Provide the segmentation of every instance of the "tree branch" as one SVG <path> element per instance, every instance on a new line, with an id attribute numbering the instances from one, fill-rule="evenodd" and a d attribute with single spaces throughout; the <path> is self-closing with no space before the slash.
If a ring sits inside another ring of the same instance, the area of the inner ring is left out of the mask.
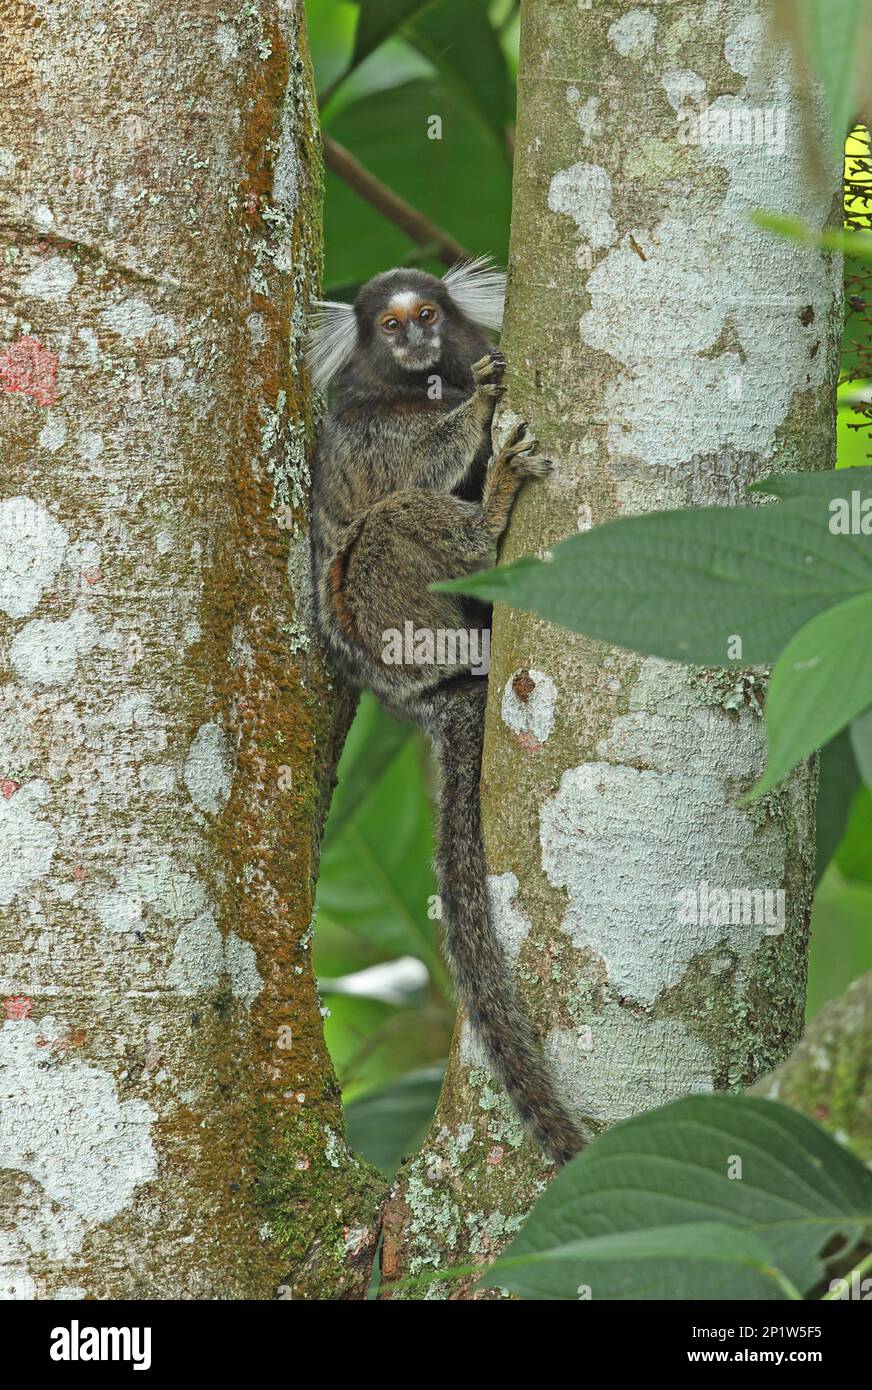
<path id="1" fill-rule="evenodd" d="M 434 246 L 434 255 L 447 266 L 468 258 L 470 254 L 459 242 L 436 226 L 433 222 L 403 199 L 362 165 L 350 151 L 326 134 L 322 134 L 325 165 L 382 215 L 396 225 L 419 246 Z"/>

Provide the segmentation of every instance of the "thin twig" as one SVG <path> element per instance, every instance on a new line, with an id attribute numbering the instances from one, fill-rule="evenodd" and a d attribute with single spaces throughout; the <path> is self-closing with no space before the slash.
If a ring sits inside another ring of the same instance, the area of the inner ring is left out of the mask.
<path id="1" fill-rule="evenodd" d="M 324 132 L 323 137 L 324 158 L 326 166 L 382 215 L 396 225 L 419 246 L 433 246 L 436 257 L 446 265 L 453 265 L 456 261 L 468 259 L 470 254 L 459 242 L 436 226 L 427 217 L 404 200 L 362 165 L 349 150 Z"/>

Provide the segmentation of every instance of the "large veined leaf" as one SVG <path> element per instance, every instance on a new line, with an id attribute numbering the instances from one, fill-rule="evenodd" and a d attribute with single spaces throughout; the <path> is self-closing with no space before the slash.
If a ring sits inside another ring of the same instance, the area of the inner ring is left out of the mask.
<path id="1" fill-rule="evenodd" d="M 326 994 L 322 997 L 328 1013 L 325 1019 L 325 1037 L 347 1105 L 377 1089 L 396 1085 L 407 1073 L 433 1064 L 445 1055 L 450 1044 L 452 1021 L 451 1009 L 426 1003 L 402 1009 L 376 1000 L 350 996 Z"/>
<path id="2" fill-rule="evenodd" d="M 872 591 L 852 598 L 817 615 L 795 635 L 777 662 L 768 686 L 765 709 L 768 755 L 765 773 L 750 795 L 755 798 L 770 789 L 804 758 L 835 735 L 872 704 Z"/>
<path id="3" fill-rule="evenodd" d="M 863 783 L 859 788 L 850 809 L 846 828 L 836 854 L 836 865 L 843 878 L 872 885 L 872 791 Z"/>
<path id="4" fill-rule="evenodd" d="M 356 32 L 352 66 L 357 66 L 381 43 L 395 32 L 417 12 L 426 7 L 433 0 L 359 0 L 360 13 Z"/>
<path id="5" fill-rule="evenodd" d="M 821 751 L 818 793 L 816 811 L 817 848 L 816 867 L 816 883 L 820 881 L 838 848 L 847 823 L 852 802 L 861 778 L 847 729 L 826 744 Z"/>
<path id="6" fill-rule="evenodd" d="M 444 1066 L 439 1064 L 409 1072 L 395 1083 L 372 1090 L 347 1105 L 346 1116 L 349 1142 L 354 1149 L 389 1176 L 393 1175 L 403 1158 L 416 1152 L 432 1119 L 444 1075 Z"/>
<path id="7" fill-rule="evenodd" d="M 394 718 L 368 693 L 362 697 L 342 754 L 337 773 L 338 780 L 324 832 L 323 845 L 329 844 L 341 830 L 414 733 L 413 727 Z"/>
<path id="8" fill-rule="evenodd" d="M 808 52 L 811 65 L 822 86 L 827 107 L 831 142 L 834 152 L 841 152 L 851 124 L 857 114 L 858 92 L 858 74 L 864 57 L 860 26 L 868 10 L 868 0 L 805 0 L 804 6 L 795 7 L 806 12 L 808 28 Z"/>
<path id="9" fill-rule="evenodd" d="M 860 466 L 847 471 L 843 468 L 817 472 L 795 472 L 771 475 L 751 485 L 750 490 L 785 499 L 800 498 L 819 498 L 831 503 L 836 500 L 846 505 L 850 512 L 853 492 L 859 492 L 859 505 L 872 498 L 872 467 Z"/>
<path id="10" fill-rule="evenodd" d="M 512 179 L 503 152 L 488 129 L 479 120 L 471 120 L 466 99 L 444 81 L 415 80 L 369 95 L 328 116 L 325 129 L 337 140 L 348 147 L 365 167 L 474 254 L 490 253 L 502 264 L 506 263 Z M 325 201 L 326 297 L 332 297 L 417 252 L 407 237 L 328 170 Z M 443 139 L 428 139 L 429 119 L 435 113 L 441 117 Z"/>
<path id="11" fill-rule="evenodd" d="M 857 765 L 867 787 L 872 789 L 872 707 L 853 720 L 850 731 L 851 742 Z"/>
<path id="12" fill-rule="evenodd" d="M 510 90 L 505 55 L 483 0 L 440 0 L 437 4 L 425 7 L 403 29 L 404 36 L 438 68 L 447 82 L 453 85 L 494 134 L 496 140 L 503 146 L 509 114 Z"/>
<path id="13" fill-rule="evenodd" d="M 844 994 L 854 980 L 872 969 L 872 885 L 856 880 L 847 882 L 836 872 L 830 872 L 824 879 L 814 897 L 809 964 L 809 984 L 806 1008 L 806 1018 L 811 1018 L 823 1004 Z M 872 870 L 872 839 L 865 845 Z M 846 1089 L 851 1089 L 851 1081 L 845 1078 Z M 867 833 L 872 834 L 872 823 L 868 823 Z"/>
<path id="14" fill-rule="evenodd" d="M 354 42 L 354 37 L 358 21 L 358 15 L 354 8 L 341 4 L 310 4 L 306 8 L 308 46 L 316 81 L 316 91 L 326 92 L 347 69 Z"/>
<path id="15" fill-rule="evenodd" d="M 638 1272 L 645 1280 L 644 1264 L 655 1260 L 662 1270 L 662 1263 L 678 1261 L 707 1265 L 733 1265 L 739 1269 L 743 1267 L 777 1282 L 777 1273 L 772 1264 L 772 1252 L 755 1233 L 715 1222 L 688 1223 L 581 1238 L 539 1252 L 505 1257 L 498 1262 L 500 1272 L 515 1266 L 528 1269 L 538 1264 L 576 1262 L 581 1266 L 613 1263 L 626 1268 L 629 1262 L 639 1267 Z M 577 1292 L 578 1298 L 594 1296 L 589 1285 L 581 1284 Z M 496 1277 L 492 1282 L 501 1283 Z"/>
<path id="16" fill-rule="evenodd" d="M 834 1239 L 852 1248 L 872 1219 L 872 1174 L 811 1119 L 776 1102 L 746 1096 L 714 1095 L 690 1097 L 616 1125 L 562 1170 L 537 1203 L 520 1233 L 485 1277 L 486 1285 L 506 1288 L 529 1299 L 578 1299 L 580 1289 L 595 1299 L 778 1299 L 788 1297 L 783 1284 L 755 1264 L 763 1252 L 784 1278 L 805 1294 L 824 1277 L 823 1251 Z M 751 1237 L 745 1246 L 738 1238 L 721 1261 L 700 1253 L 700 1244 L 718 1239 L 717 1228 L 727 1225 Z M 673 1231 L 683 1225 L 702 1227 L 679 1243 Z M 573 1243 L 607 1239 L 612 1247 L 580 1246 L 573 1252 Z M 638 1256 L 632 1237 L 639 1236 Z"/>
<path id="17" fill-rule="evenodd" d="M 316 931 L 323 917 L 358 935 L 387 953 L 418 956 L 441 979 L 444 973 L 435 944 L 434 925 L 427 912 L 435 887 L 430 862 L 432 846 L 430 808 L 422 786 L 416 741 L 409 741 L 323 853 L 318 887 Z"/>
<path id="18" fill-rule="evenodd" d="M 530 558 L 435 587 L 502 601 L 570 628 L 643 653 L 706 666 L 753 665 L 774 662 L 799 628 L 824 610 L 858 595 L 872 593 L 872 541 L 864 535 L 833 533 L 827 498 L 799 497 L 777 505 L 659 512 L 612 521 L 559 543 L 546 561 Z"/>

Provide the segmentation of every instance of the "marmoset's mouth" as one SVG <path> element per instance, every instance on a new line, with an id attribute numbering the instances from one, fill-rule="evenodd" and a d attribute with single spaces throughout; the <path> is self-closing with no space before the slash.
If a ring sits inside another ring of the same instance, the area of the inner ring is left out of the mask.
<path id="1" fill-rule="evenodd" d="M 439 353 L 439 347 L 431 344 L 425 344 L 417 346 L 396 346 L 394 350 L 395 356 L 403 367 L 418 370 L 423 370 L 433 365 L 438 361 Z"/>

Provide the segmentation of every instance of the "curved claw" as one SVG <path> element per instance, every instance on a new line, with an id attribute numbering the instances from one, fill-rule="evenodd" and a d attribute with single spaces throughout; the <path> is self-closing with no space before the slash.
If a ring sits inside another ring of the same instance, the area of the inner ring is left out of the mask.
<path id="1" fill-rule="evenodd" d="M 524 437 L 529 427 L 528 422 L 522 421 L 511 430 L 505 442 L 503 448 L 507 450 L 514 448 Z"/>
<path id="2" fill-rule="evenodd" d="M 500 452 L 505 461 L 510 462 L 519 455 L 526 454 L 538 448 L 539 442 L 533 435 L 528 433 L 529 427 L 526 422 L 522 422 L 511 432 Z"/>
<path id="3" fill-rule="evenodd" d="M 487 382 L 500 382 L 506 368 L 506 358 L 499 350 L 494 349 L 473 364 L 471 369 L 473 378 L 479 386 Z"/>

